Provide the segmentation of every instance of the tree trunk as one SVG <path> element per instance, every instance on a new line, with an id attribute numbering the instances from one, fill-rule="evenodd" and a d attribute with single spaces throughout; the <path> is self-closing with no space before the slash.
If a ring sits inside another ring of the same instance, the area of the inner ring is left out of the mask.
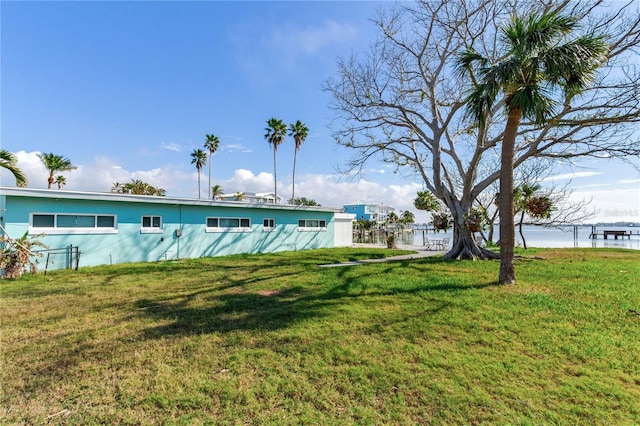
<path id="1" fill-rule="evenodd" d="M 276 154 L 276 148 L 274 143 L 274 204 L 277 204 L 277 181 Z"/>
<path id="2" fill-rule="evenodd" d="M 198 170 L 198 199 L 202 198 L 201 197 L 201 186 L 200 181 L 200 170 Z"/>
<path id="3" fill-rule="evenodd" d="M 499 255 L 493 252 L 478 246 L 474 234 L 464 226 L 464 221 L 463 219 L 454 223 L 454 235 L 452 249 L 442 257 L 449 259 L 474 260 L 498 259 Z"/>
<path id="4" fill-rule="evenodd" d="M 526 251 L 527 247 L 526 242 L 523 232 L 523 223 L 525 212 L 521 212 L 521 215 L 519 223 L 519 233 L 522 239 L 523 245 L 523 247 Z"/>
<path id="5" fill-rule="evenodd" d="M 212 199 L 211 177 L 211 152 L 209 155 L 209 161 L 208 180 L 208 199 Z"/>
<path id="6" fill-rule="evenodd" d="M 293 170 L 292 189 L 291 205 L 295 203 L 295 177 L 296 169 L 297 153 L 297 149 L 295 149 L 294 153 Z"/>
<path id="7" fill-rule="evenodd" d="M 500 260 L 499 283 L 506 284 L 516 284 L 514 261 L 515 233 L 514 204 L 514 189 L 513 162 L 515 147 L 515 141 L 522 114 L 520 108 L 510 107 L 502 144 L 501 158 L 499 208 L 500 228 Z"/>

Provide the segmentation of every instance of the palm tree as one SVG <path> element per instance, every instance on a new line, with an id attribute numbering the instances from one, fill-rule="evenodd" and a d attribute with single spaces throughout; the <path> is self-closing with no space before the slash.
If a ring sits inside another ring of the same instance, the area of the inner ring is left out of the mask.
<path id="1" fill-rule="evenodd" d="M 54 183 L 57 184 L 59 190 L 60 189 L 66 184 L 66 179 L 63 175 L 60 175 L 56 176 Z"/>
<path id="2" fill-rule="evenodd" d="M 275 200 L 277 200 L 277 178 L 276 157 L 276 153 L 278 145 L 282 143 L 286 135 L 287 131 L 287 127 L 283 121 L 275 118 L 270 118 L 272 119 L 267 120 L 267 126 L 265 129 L 266 133 L 264 137 L 273 147 L 274 153 L 274 190 Z"/>
<path id="3" fill-rule="evenodd" d="M 112 185 L 111 192 L 123 194 L 143 195 L 160 196 L 165 196 L 167 191 L 159 187 L 155 187 L 146 182 L 142 181 L 138 179 L 132 179 L 131 182 L 123 184 L 116 182 Z"/>
<path id="4" fill-rule="evenodd" d="M 121 193 L 123 188 L 123 185 L 119 182 L 114 182 L 111 189 L 111 192 L 116 193 Z"/>
<path id="5" fill-rule="evenodd" d="M 243 192 L 236 192 L 234 195 L 234 200 L 237 201 L 242 201 L 246 198 L 246 194 Z"/>
<path id="6" fill-rule="evenodd" d="M 403 224 L 411 224 L 415 222 L 415 218 L 414 214 L 410 211 L 409 210 L 405 210 L 401 215 L 400 220 Z"/>
<path id="7" fill-rule="evenodd" d="M 6 169 L 12 173 L 16 181 L 16 185 L 19 187 L 26 187 L 28 184 L 28 180 L 24 174 L 17 166 L 17 159 L 14 154 L 10 152 L 0 148 L 0 167 Z"/>
<path id="8" fill-rule="evenodd" d="M 223 188 L 219 185 L 213 185 L 215 186 L 211 187 L 211 195 L 214 200 L 220 197 L 225 194 L 224 193 Z"/>
<path id="9" fill-rule="evenodd" d="M 123 190 L 130 194 L 141 195 L 150 195 L 150 192 L 154 192 L 156 190 L 150 184 L 139 179 L 132 179 L 129 183 L 125 184 Z"/>
<path id="10" fill-rule="evenodd" d="M 78 168 L 73 166 L 70 160 L 62 156 L 56 155 L 52 153 L 37 154 L 49 172 L 48 183 L 48 189 L 50 189 L 52 185 L 55 181 L 54 174 L 57 172 L 61 172 L 68 171 Z"/>
<path id="11" fill-rule="evenodd" d="M 191 154 L 192 159 L 191 164 L 195 164 L 197 169 L 198 175 L 198 197 L 200 200 L 200 176 L 202 168 L 206 164 L 207 160 L 206 153 L 200 149 L 195 149 Z"/>
<path id="12" fill-rule="evenodd" d="M 208 187 L 211 192 L 211 166 L 212 160 L 211 162 L 211 157 L 217 150 L 219 146 L 219 138 L 214 135 L 206 134 L 206 141 L 204 146 L 209 152 L 209 169 L 208 178 L 209 176 Z M 209 199 L 213 198 L 212 194 L 209 192 Z"/>
<path id="13" fill-rule="evenodd" d="M 505 51 L 495 63 L 471 49 L 460 54 L 457 65 L 460 73 L 470 72 L 475 85 L 467 101 L 467 109 L 479 126 L 479 131 L 484 132 L 487 113 L 495 104 L 497 98 L 502 92 L 507 118 L 503 135 L 501 158 L 499 214 L 500 220 L 500 261 L 499 283 L 515 284 L 514 253 L 515 238 L 514 231 L 514 182 L 513 174 L 516 136 L 522 119 L 529 119 L 539 124 L 545 122 L 559 102 L 552 95 L 564 95 L 563 103 L 569 104 L 572 98 L 586 89 L 602 59 L 607 48 L 602 37 L 587 35 L 568 39 L 577 26 L 577 19 L 560 15 L 557 10 L 538 14 L 534 13 L 524 18 L 516 16 L 502 29 Z"/>
<path id="14" fill-rule="evenodd" d="M 295 180 L 296 166 L 297 154 L 302 144 L 306 139 L 308 135 L 309 130 L 304 123 L 299 120 L 297 120 L 295 124 L 291 122 L 289 129 L 290 130 L 289 135 L 293 137 L 295 142 L 295 146 L 293 166 L 293 174 L 292 191 L 292 195 L 291 200 L 295 200 Z"/>

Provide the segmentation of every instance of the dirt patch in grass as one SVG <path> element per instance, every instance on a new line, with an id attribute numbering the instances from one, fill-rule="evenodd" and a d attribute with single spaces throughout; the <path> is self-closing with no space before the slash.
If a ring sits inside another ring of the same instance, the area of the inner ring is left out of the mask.
<path id="1" fill-rule="evenodd" d="M 284 294 L 284 291 L 280 290 L 271 289 L 269 290 L 260 290 L 256 291 L 257 294 L 262 296 L 269 297 L 276 297 L 280 296 Z"/>

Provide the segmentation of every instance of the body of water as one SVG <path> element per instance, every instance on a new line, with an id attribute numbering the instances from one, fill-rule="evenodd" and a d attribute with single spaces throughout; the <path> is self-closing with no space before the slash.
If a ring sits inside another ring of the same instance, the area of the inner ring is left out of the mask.
<path id="1" fill-rule="evenodd" d="M 640 227 L 610 226 L 597 226 L 595 229 L 598 234 L 597 238 L 589 238 L 593 230 L 592 225 L 574 226 L 566 226 L 550 228 L 528 225 L 523 227 L 523 233 L 526 240 L 527 247 L 558 248 L 583 247 L 604 248 L 620 248 L 640 250 Z M 441 239 L 445 237 L 453 237 L 452 232 L 410 231 L 397 238 L 397 244 L 418 245 L 423 245 L 423 238 L 436 239 Z M 622 231 L 633 234 L 630 238 L 626 237 L 616 239 L 611 235 L 605 240 L 602 235 L 604 231 L 614 231 Z M 354 234 L 354 242 L 371 242 L 383 244 L 385 240 L 383 236 L 377 237 L 378 241 L 366 241 L 360 240 Z M 516 246 L 523 247 L 522 239 L 516 227 Z M 494 241 L 498 239 L 499 233 L 497 227 L 494 233 Z M 479 232 L 476 237 L 481 241 Z"/>

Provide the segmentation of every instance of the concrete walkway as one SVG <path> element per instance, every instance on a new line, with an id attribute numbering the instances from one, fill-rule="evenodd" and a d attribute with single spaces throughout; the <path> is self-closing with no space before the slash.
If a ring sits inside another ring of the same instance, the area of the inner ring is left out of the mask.
<path id="1" fill-rule="evenodd" d="M 333 264 L 318 265 L 321 267 L 336 267 L 360 265 L 370 263 L 379 263 L 393 261 L 411 260 L 438 255 L 441 255 L 447 252 L 447 250 L 427 250 L 424 246 L 406 245 L 397 245 L 397 249 L 402 250 L 410 250 L 415 251 L 415 253 L 374 259 L 366 259 L 355 261 L 351 261 Z M 383 248 L 387 247 L 383 245 L 369 244 L 355 244 L 351 247 Z"/>

